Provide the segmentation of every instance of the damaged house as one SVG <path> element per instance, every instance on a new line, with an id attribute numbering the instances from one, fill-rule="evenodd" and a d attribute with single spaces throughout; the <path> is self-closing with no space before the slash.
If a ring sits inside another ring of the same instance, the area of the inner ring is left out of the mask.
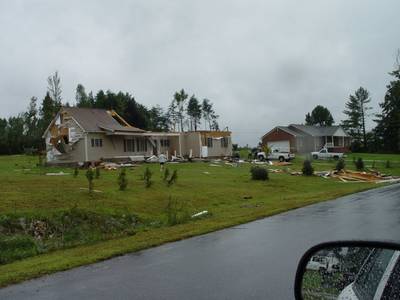
<path id="1" fill-rule="evenodd" d="M 62 107 L 46 130 L 43 135 L 46 144 L 47 162 L 51 164 L 74 163 L 104 160 L 121 160 L 142 161 L 153 155 L 166 154 L 168 158 L 174 156 L 198 158 L 209 157 L 223 157 L 232 155 L 231 131 L 165 132 L 151 132 L 135 127 L 127 122 L 113 110 L 98 109 L 90 108 Z"/>
<path id="2" fill-rule="evenodd" d="M 289 151 L 295 153 L 308 153 L 314 151 L 318 151 L 325 147 L 331 152 L 348 152 L 351 144 L 351 138 L 341 126 L 317 126 L 292 124 L 288 126 L 277 126 L 268 132 L 261 138 L 262 144 L 270 148 L 277 149 L 284 151 Z"/>

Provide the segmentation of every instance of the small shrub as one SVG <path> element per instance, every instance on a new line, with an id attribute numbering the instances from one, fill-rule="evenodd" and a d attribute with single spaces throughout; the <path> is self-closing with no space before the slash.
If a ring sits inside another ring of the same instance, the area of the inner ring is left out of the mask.
<path id="1" fill-rule="evenodd" d="M 121 191 L 126 190 L 128 183 L 127 177 L 126 174 L 126 169 L 124 168 L 122 168 L 118 176 L 118 182 L 119 188 Z"/>
<path id="2" fill-rule="evenodd" d="M 4 236 L 0 236 L 0 264 L 5 264 L 17 260 L 36 255 L 39 251 L 34 239 L 32 237 L 25 235 Z"/>
<path id="3" fill-rule="evenodd" d="M 76 167 L 74 168 L 73 177 L 75 178 L 79 175 L 79 171 L 78 167 Z"/>
<path id="4" fill-rule="evenodd" d="M 252 180 L 262 180 L 264 181 L 269 179 L 269 177 L 268 170 L 262 167 L 256 166 L 255 166 L 250 169 L 250 171 Z"/>
<path id="5" fill-rule="evenodd" d="M 167 218 L 167 224 L 170 226 L 179 225 L 177 224 L 182 224 L 188 221 L 190 218 L 188 211 L 184 202 L 176 201 L 178 200 L 174 199 L 170 196 L 169 197 L 167 206 L 165 210 Z"/>
<path id="6" fill-rule="evenodd" d="M 169 187 L 175 183 L 176 183 L 178 177 L 177 172 L 177 170 L 174 170 L 171 176 L 167 181 L 167 186 Z"/>
<path id="7" fill-rule="evenodd" d="M 95 172 L 95 178 L 98 179 L 100 178 L 100 168 L 98 167 L 96 167 Z"/>
<path id="8" fill-rule="evenodd" d="M 389 160 L 387 160 L 385 166 L 387 168 L 391 168 L 391 164 Z"/>
<path id="9" fill-rule="evenodd" d="M 310 176 L 312 176 L 314 172 L 314 169 L 313 168 L 310 160 L 306 160 L 303 162 L 303 166 L 302 171 L 303 175 Z"/>
<path id="10" fill-rule="evenodd" d="M 364 162 L 362 158 L 358 158 L 355 163 L 356 169 L 359 170 L 363 170 L 364 168 Z"/>
<path id="11" fill-rule="evenodd" d="M 93 169 L 89 167 L 86 173 L 86 177 L 88 181 L 88 187 L 90 194 L 93 190 L 93 185 L 94 187 L 93 183 L 94 175 Z"/>
<path id="12" fill-rule="evenodd" d="M 143 177 L 143 178 L 145 182 L 145 187 L 148 188 L 152 185 L 152 183 L 151 178 L 153 174 L 148 167 L 147 167 L 144 172 Z"/>
<path id="13" fill-rule="evenodd" d="M 340 159 L 337 163 L 335 169 L 338 171 L 340 171 L 344 169 L 345 167 L 345 161 L 342 159 Z"/>
<path id="14" fill-rule="evenodd" d="M 164 183 L 165 182 L 168 180 L 170 173 L 169 169 L 167 167 L 164 172 L 163 179 Z"/>

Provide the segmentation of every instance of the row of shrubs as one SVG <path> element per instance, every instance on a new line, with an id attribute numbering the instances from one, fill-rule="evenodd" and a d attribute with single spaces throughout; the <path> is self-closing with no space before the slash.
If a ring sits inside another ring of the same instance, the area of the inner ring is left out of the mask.
<path id="1" fill-rule="evenodd" d="M 94 179 L 100 179 L 100 168 L 88 168 L 85 175 L 88 181 L 88 187 L 90 193 L 94 190 Z M 171 186 L 177 181 L 178 177 L 177 170 L 174 170 L 171 174 L 168 168 L 165 168 L 163 176 L 163 180 L 169 188 Z M 117 178 L 117 182 L 119 187 L 119 190 L 123 191 L 127 189 L 128 185 L 128 180 L 127 175 L 126 168 L 121 168 Z M 153 172 L 147 167 L 144 171 L 142 178 L 145 184 L 145 188 L 150 188 L 153 183 L 152 178 Z M 74 169 L 73 176 L 76 178 L 79 174 L 79 170 L 77 167 Z"/>

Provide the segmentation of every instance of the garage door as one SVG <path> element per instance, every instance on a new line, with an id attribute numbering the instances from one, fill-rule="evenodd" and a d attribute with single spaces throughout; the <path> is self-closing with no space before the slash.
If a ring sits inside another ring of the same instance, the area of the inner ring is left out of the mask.
<path id="1" fill-rule="evenodd" d="M 290 149 L 290 144 L 289 140 L 283 140 L 281 141 L 273 141 L 267 142 L 268 147 L 272 149 L 279 149 L 281 151 L 289 151 Z"/>

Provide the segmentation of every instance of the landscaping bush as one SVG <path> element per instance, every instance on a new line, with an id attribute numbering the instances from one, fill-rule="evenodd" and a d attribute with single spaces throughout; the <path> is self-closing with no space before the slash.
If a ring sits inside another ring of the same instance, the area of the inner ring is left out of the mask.
<path id="1" fill-rule="evenodd" d="M 170 178 L 168 179 L 167 180 L 167 186 L 169 187 L 173 185 L 175 183 L 176 183 L 178 177 L 177 172 L 177 170 L 174 170 Z"/>
<path id="2" fill-rule="evenodd" d="M 355 163 L 356 169 L 359 170 L 363 170 L 364 168 L 364 162 L 362 158 L 358 158 Z"/>
<path id="3" fill-rule="evenodd" d="M 119 189 L 122 191 L 126 190 L 128 183 L 128 181 L 126 175 L 126 169 L 124 168 L 122 168 L 118 176 L 118 181 Z"/>
<path id="4" fill-rule="evenodd" d="M 268 170 L 262 167 L 256 166 L 255 166 L 250 169 L 250 171 L 252 180 L 262 180 L 264 181 L 269 179 L 269 177 Z"/>
<path id="5" fill-rule="evenodd" d="M 303 175 L 310 176 L 312 176 L 314 172 L 314 169 L 313 168 L 310 160 L 306 160 L 303 162 L 303 166 L 302 171 Z"/>
<path id="6" fill-rule="evenodd" d="M 143 177 L 143 178 L 145 182 L 145 187 L 148 188 L 152 185 L 152 183 L 151 178 L 153 173 L 152 173 L 148 167 L 147 166 L 144 172 Z"/>
<path id="7" fill-rule="evenodd" d="M 100 169 L 101 168 L 97 167 L 95 169 L 95 178 L 98 179 L 100 178 Z"/>
<path id="8" fill-rule="evenodd" d="M 335 169 L 338 171 L 340 171 L 344 169 L 345 167 L 345 161 L 342 159 L 340 159 L 337 163 Z"/>
<path id="9" fill-rule="evenodd" d="M 385 166 L 387 168 L 391 168 L 391 164 L 389 160 L 387 160 Z"/>
<path id="10" fill-rule="evenodd" d="M 94 187 L 93 183 L 94 175 L 93 169 L 89 167 L 86 173 L 86 177 L 88 181 L 88 187 L 90 194 L 93 190 L 93 185 Z"/>
<path id="11" fill-rule="evenodd" d="M 181 201 L 178 201 L 170 196 L 168 199 L 168 201 L 166 209 L 165 208 L 167 219 L 167 225 L 172 226 L 185 223 L 190 219 L 190 216 L 186 207 L 185 203 Z"/>
<path id="12" fill-rule="evenodd" d="M 78 167 L 76 167 L 74 168 L 73 177 L 75 178 L 79 175 L 79 171 Z"/>
<path id="13" fill-rule="evenodd" d="M 167 167 L 164 171 L 163 180 L 165 182 L 168 180 L 170 173 L 169 169 Z"/>

